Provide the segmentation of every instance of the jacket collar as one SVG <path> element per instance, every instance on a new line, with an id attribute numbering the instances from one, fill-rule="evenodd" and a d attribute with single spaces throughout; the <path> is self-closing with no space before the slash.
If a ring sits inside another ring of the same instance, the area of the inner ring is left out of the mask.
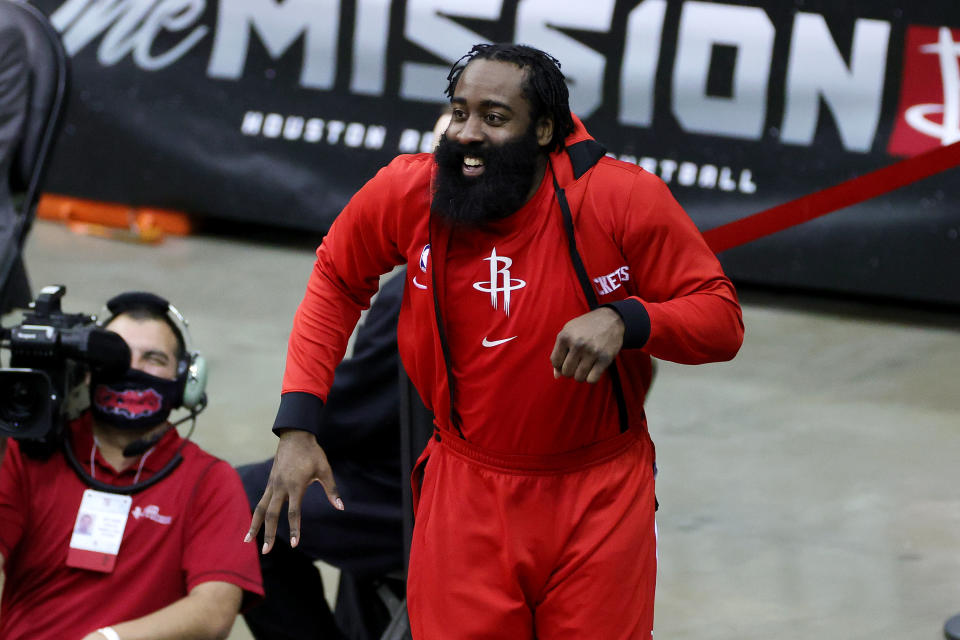
<path id="1" fill-rule="evenodd" d="M 587 131 L 581 120 L 575 114 L 571 114 L 576 129 L 564 140 L 564 148 L 551 154 L 551 162 L 556 173 L 558 182 L 564 187 L 573 182 L 580 179 L 587 171 L 597 164 L 606 153 L 606 148 L 592 137 Z"/>

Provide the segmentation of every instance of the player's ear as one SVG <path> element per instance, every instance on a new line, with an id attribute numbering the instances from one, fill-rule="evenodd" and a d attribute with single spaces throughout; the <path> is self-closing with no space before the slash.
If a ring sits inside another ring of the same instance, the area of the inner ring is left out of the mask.
<path id="1" fill-rule="evenodd" d="M 547 146 L 552 141 L 554 128 L 554 123 L 552 118 L 548 116 L 543 116 L 538 120 L 536 127 L 536 134 L 538 143 L 540 147 Z"/>

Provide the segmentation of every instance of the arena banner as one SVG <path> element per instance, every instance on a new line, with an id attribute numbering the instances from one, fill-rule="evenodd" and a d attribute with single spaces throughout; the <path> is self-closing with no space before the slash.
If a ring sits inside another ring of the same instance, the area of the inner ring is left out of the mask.
<path id="1" fill-rule="evenodd" d="M 663 179 L 704 232 L 960 140 L 960 3 L 892 0 L 856 3 L 827 0 L 782 1 L 618 0 L 141 0 L 34 0 L 56 26 L 72 59 L 73 87 L 67 122 L 52 166 L 47 190 L 75 196 L 311 230 L 325 230 L 354 191 L 397 154 L 428 150 L 433 124 L 442 107 L 448 66 L 477 42 L 516 41 L 540 47 L 559 58 L 570 83 L 573 108 L 613 156 L 642 166 Z M 738 281 L 960 304 L 960 170 L 950 169 L 863 201 L 720 254 L 727 272 Z"/>

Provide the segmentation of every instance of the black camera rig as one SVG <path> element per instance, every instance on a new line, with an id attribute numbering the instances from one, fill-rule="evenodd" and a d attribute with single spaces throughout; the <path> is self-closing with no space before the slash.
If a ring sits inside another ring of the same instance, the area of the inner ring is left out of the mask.
<path id="1" fill-rule="evenodd" d="M 20 324 L 9 328 L 0 328 L 0 345 L 10 351 L 9 368 L 0 368 L 0 435 L 19 439 L 24 447 L 39 455 L 52 452 L 59 445 L 65 421 L 64 400 L 74 388 L 85 382 L 88 372 L 93 370 L 109 374 L 122 374 L 130 367 L 130 350 L 121 337 L 98 326 L 94 315 L 63 313 L 60 303 L 67 289 L 62 285 L 52 285 L 43 288 L 35 301 L 31 303 Z"/>

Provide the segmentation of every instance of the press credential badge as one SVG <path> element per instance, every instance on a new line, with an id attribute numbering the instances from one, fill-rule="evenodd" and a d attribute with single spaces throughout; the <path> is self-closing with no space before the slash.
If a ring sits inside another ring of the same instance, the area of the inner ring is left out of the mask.
<path id="1" fill-rule="evenodd" d="M 109 573 L 114 569 L 132 502 L 132 497 L 87 489 L 84 493 L 78 513 L 70 543 L 66 566 Z"/>

